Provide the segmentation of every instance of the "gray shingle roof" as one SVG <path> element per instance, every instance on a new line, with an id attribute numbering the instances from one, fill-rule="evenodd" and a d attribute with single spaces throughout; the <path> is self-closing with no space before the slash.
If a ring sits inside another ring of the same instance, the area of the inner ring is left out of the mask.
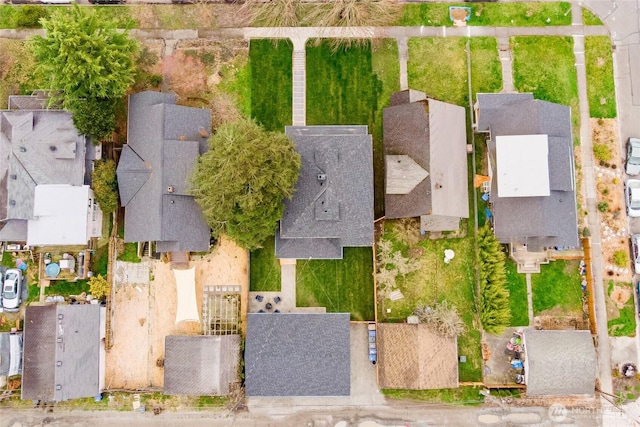
<path id="1" fill-rule="evenodd" d="M 8 220 L 0 230 L 0 241 L 11 242 L 26 242 L 27 238 L 28 226 L 28 220 L 18 220 L 14 219 L 12 220 Z"/>
<path id="2" fill-rule="evenodd" d="M 3 191 L 7 197 L 0 211 L 2 218 L 17 219 L 32 219 L 35 186 L 45 184 L 84 185 L 84 174 L 86 143 L 85 138 L 79 134 L 73 125 L 72 115 L 66 111 L 56 110 L 12 110 L 0 112 L 0 176 Z"/>
<path id="3" fill-rule="evenodd" d="M 372 141 L 366 126 L 310 126 L 308 127 L 287 127 L 286 132 L 294 141 L 302 159 L 302 166 L 293 198 L 285 201 L 285 211 L 280 223 L 279 238 L 280 243 L 290 239 L 300 239 L 294 244 L 298 255 L 294 258 L 331 258 L 333 242 L 321 247 L 331 249 L 326 252 L 320 248 L 316 251 L 318 239 L 339 239 L 341 247 L 358 246 L 371 246 L 373 242 L 373 164 Z M 276 256 L 280 258 L 288 257 L 279 251 L 286 245 L 276 245 Z"/>
<path id="4" fill-rule="evenodd" d="M 539 330 L 526 329 L 524 333 L 524 340 L 526 359 L 525 368 L 527 387 L 527 395 L 535 396 L 544 395 L 594 395 L 596 375 L 596 356 L 590 331 L 578 330 Z"/>
<path id="5" fill-rule="evenodd" d="M 158 250 L 205 251 L 209 249 L 210 231 L 198 206 L 188 192 L 188 177 L 199 155 L 206 150 L 206 141 L 211 125 L 210 110 L 175 105 L 176 95 L 156 92 L 143 92 L 129 97 L 128 144 L 124 146 L 117 171 L 120 196 L 125 210 L 125 242 L 156 241 Z"/>
<path id="6" fill-rule="evenodd" d="M 390 218 L 416 217 L 423 215 L 452 216 L 460 218 L 469 216 L 467 166 L 465 109 L 461 107 L 430 99 L 425 99 L 411 102 L 412 99 L 420 99 L 420 96 L 411 96 L 412 91 L 403 91 L 392 95 L 392 106 L 383 109 L 383 131 L 384 151 L 386 156 L 407 155 L 430 174 L 407 194 L 385 194 L 385 217 Z"/>
<path id="7" fill-rule="evenodd" d="M 247 396 L 348 396 L 350 392 L 350 315 L 346 313 L 306 314 L 273 314 L 251 313 L 247 315 L 247 329 L 245 349 L 245 390 Z"/>
<path id="8" fill-rule="evenodd" d="M 0 333 L 0 376 L 11 376 L 22 373 L 22 347 L 23 337 L 22 333 L 6 333 Z"/>
<path id="9" fill-rule="evenodd" d="M 229 395 L 229 385 L 239 381 L 240 343 L 241 339 L 240 335 L 226 335 L 222 336 L 166 336 L 165 341 L 164 380 L 164 394 L 205 395 Z"/>
<path id="10" fill-rule="evenodd" d="M 96 396 L 100 391 L 99 379 L 101 330 L 100 313 L 101 309 L 100 305 L 87 304 L 83 305 L 67 305 L 27 306 L 25 314 L 24 347 L 24 364 L 22 382 L 22 399 L 30 400 L 61 401 L 78 398 Z"/>
<path id="11" fill-rule="evenodd" d="M 540 100 L 535 100 L 531 94 L 478 94 L 478 130 L 491 132 L 491 140 L 487 142 L 493 168 L 496 164 L 496 136 L 548 134 L 550 197 L 497 197 L 497 178 L 492 181 L 492 195 L 495 235 L 502 243 L 509 243 L 513 240 L 520 240 L 527 243 L 529 247 L 535 250 L 546 247 L 559 246 L 575 247 L 579 246 L 575 189 L 573 149 L 571 125 L 571 112 L 569 107 Z"/>

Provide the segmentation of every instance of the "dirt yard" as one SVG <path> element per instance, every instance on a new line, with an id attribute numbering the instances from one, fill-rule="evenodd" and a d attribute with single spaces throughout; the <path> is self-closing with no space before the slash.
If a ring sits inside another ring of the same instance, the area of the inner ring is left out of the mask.
<path id="1" fill-rule="evenodd" d="M 183 322 L 175 324 L 177 298 L 175 280 L 169 264 L 153 260 L 150 273 L 152 279 L 149 285 L 126 284 L 118 287 L 113 304 L 114 310 L 112 326 L 113 336 L 113 347 L 107 352 L 106 365 L 106 389 L 138 389 L 163 386 L 163 368 L 158 366 L 158 360 L 164 360 L 164 338 L 168 335 L 190 335 L 203 333 L 200 322 Z M 212 253 L 191 261 L 190 265 L 196 267 L 196 294 L 199 313 L 202 307 L 203 286 L 213 284 L 230 284 L 243 286 L 241 307 L 246 307 L 246 297 L 248 290 L 248 254 L 229 240 L 222 238 Z"/>

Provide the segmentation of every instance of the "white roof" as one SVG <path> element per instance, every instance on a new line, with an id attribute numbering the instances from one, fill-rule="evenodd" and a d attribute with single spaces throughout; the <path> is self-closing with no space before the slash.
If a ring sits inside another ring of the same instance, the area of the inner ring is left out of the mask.
<path id="1" fill-rule="evenodd" d="M 87 225 L 88 220 L 89 198 L 93 196 L 89 186 L 53 185 L 39 185 L 35 186 L 34 206 L 33 211 L 34 219 L 28 221 L 27 244 L 31 246 L 46 245 L 86 245 L 88 240 Z"/>
<path id="2" fill-rule="evenodd" d="M 498 197 L 527 197 L 546 196 L 550 195 L 548 147 L 548 135 L 514 135 L 510 136 L 496 136 L 496 169 Z"/>

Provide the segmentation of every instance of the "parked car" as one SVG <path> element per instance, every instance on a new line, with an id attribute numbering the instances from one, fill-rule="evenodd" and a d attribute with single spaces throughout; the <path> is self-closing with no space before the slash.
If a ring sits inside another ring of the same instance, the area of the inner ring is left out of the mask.
<path id="1" fill-rule="evenodd" d="M 640 174 L 640 138 L 629 138 L 627 147 L 627 151 L 626 174 L 634 176 Z"/>
<path id="2" fill-rule="evenodd" d="M 9 269 L 5 272 L 4 279 L 4 283 L 2 287 L 2 307 L 7 311 L 18 311 L 21 302 L 22 284 L 22 272 L 18 269 Z"/>
<path id="3" fill-rule="evenodd" d="M 640 245 L 640 234 L 635 234 L 631 236 L 631 255 L 635 272 L 636 274 L 640 274 L 640 255 L 639 251 Z"/>
<path id="4" fill-rule="evenodd" d="M 627 208 L 627 212 L 629 217 L 640 217 L 640 180 L 636 179 L 628 179 L 625 184 L 625 196 Z"/>

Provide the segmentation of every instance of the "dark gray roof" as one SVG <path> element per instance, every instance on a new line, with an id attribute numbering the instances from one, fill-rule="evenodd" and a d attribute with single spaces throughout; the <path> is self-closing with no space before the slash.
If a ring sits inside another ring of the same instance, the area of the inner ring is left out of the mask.
<path id="1" fill-rule="evenodd" d="M 546 395 L 594 395 L 596 375 L 596 356 L 591 333 L 584 330 L 539 330 L 525 329 L 524 338 L 526 361 L 525 369 L 527 385 L 527 395 L 535 396 Z"/>
<path id="2" fill-rule="evenodd" d="M 275 241 L 276 253 L 278 258 L 293 259 L 305 258 L 303 255 L 308 253 L 312 247 L 314 259 L 343 259 L 343 248 L 340 239 L 330 239 L 326 238 L 310 239 L 281 239 L 279 230 L 276 230 L 275 237 Z"/>
<path id="3" fill-rule="evenodd" d="M 350 392 L 350 315 L 346 313 L 306 314 L 275 314 L 249 313 L 247 317 L 247 328 L 245 350 L 245 390 L 247 396 L 348 396 Z"/>
<path id="4" fill-rule="evenodd" d="M 401 104 L 412 103 L 418 101 L 426 100 L 427 98 L 426 94 L 423 92 L 411 89 L 407 89 L 393 93 L 390 97 L 390 106 L 400 105 Z"/>
<path id="5" fill-rule="evenodd" d="M 22 399 L 30 400 L 61 401 L 78 398 L 96 396 L 100 391 L 99 377 L 100 369 L 101 318 L 99 305 L 86 304 L 84 305 L 67 305 L 27 306 L 25 314 L 24 345 L 24 364 L 22 384 Z"/>
<path id="6" fill-rule="evenodd" d="M 411 91 L 404 91 L 392 95 L 392 106 L 383 109 L 383 138 L 385 155 L 407 155 L 430 174 L 407 194 L 385 194 L 385 217 L 391 219 L 427 215 L 448 216 L 467 218 L 469 214 L 466 139 L 465 108 L 431 99 L 425 99 L 411 102 Z"/>
<path id="7" fill-rule="evenodd" d="M 319 239 L 339 239 L 341 247 L 360 246 L 371 246 L 373 242 L 373 166 L 372 140 L 365 126 L 311 126 L 307 127 L 287 127 L 286 132 L 293 140 L 302 158 L 302 165 L 293 198 L 285 201 L 285 210 L 280 225 L 279 241 L 298 239 L 302 241 L 295 243 L 297 258 L 332 258 L 333 252 L 324 252 L 317 245 Z M 286 246 L 276 244 L 276 256 L 280 258 L 287 257 L 279 251 Z M 333 244 L 321 245 L 330 249 Z"/>
<path id="8" fill-rule="evenodd" d="M 198 206 L 188 192 L 188 177 L 199 155 L 206 150 L 206 136 L 211 128 L 210 110 L 175 105 L 176 95 L 156 92 L 142 92 L 129 97 L 128 142 L 123 148 L 117 171 L 120 196 L 122 204 L 125 208 L 125 242 L 157 241 L 157 251 L 205 251 L 209 249 L 210 231 Z"/>
<path id="9" fill-rule="evenodd" d="M 229 395 L 229 385 L 239 381 L 240 335 L 225 335 L 223 336 L 166 336 L 165 341 L 164 380 L 164 394 L 205 395 Z"/>
<path id="10" fill-rule="evenodd" d="M 55 184 L 83 185 L 86 144 L 85 138 L 79 134 L 73 125 L 72 115 L 66 111 L 58 110 L 0 110 L 0 159 L 0 179 L 2 190 L 6 195 L 2 199 L 3 205 L 0 209 L 3 218 L 28 220 L 33 218 L 34 191 L 36 185 Z"/>
<path id="11" fill-rule="evenodd" d="M 13 220 L 8 220 L 0 230 L 0 241 L 11 242 L 26 242 L 27 238 L 28 222 L 27 220 L 23 220 L 11 219 Z"/>
<path id="12" fill-rule="evenodd" d="M 535 250 L 547 247 L 557 246 L 578 247 L 579 243 L 575 189 L 573 148 L 571 124 L 571 111 L 569 107 L 540 100 L 535 100 L 531 94 L 478 94 L 478 130 L 491 131 L 491 140 L 487 142 L 492 166 L 496 168 L 496 136 L 548 134 L 550 195 L 546 197 L 497 197 L 497 178 L 492 181 L 492 195 L 495 235 L 502 243 L 509 243 L 514 240 L 520 240 Z"/>
<path id="13" fill-rule="evenodd" d="M 31 110 L 46 109 L 48 102 L 48 96 L 42 91 L 37 91 L 30 95 L 9 95 L 8 108 L 10 110 Z"/>

